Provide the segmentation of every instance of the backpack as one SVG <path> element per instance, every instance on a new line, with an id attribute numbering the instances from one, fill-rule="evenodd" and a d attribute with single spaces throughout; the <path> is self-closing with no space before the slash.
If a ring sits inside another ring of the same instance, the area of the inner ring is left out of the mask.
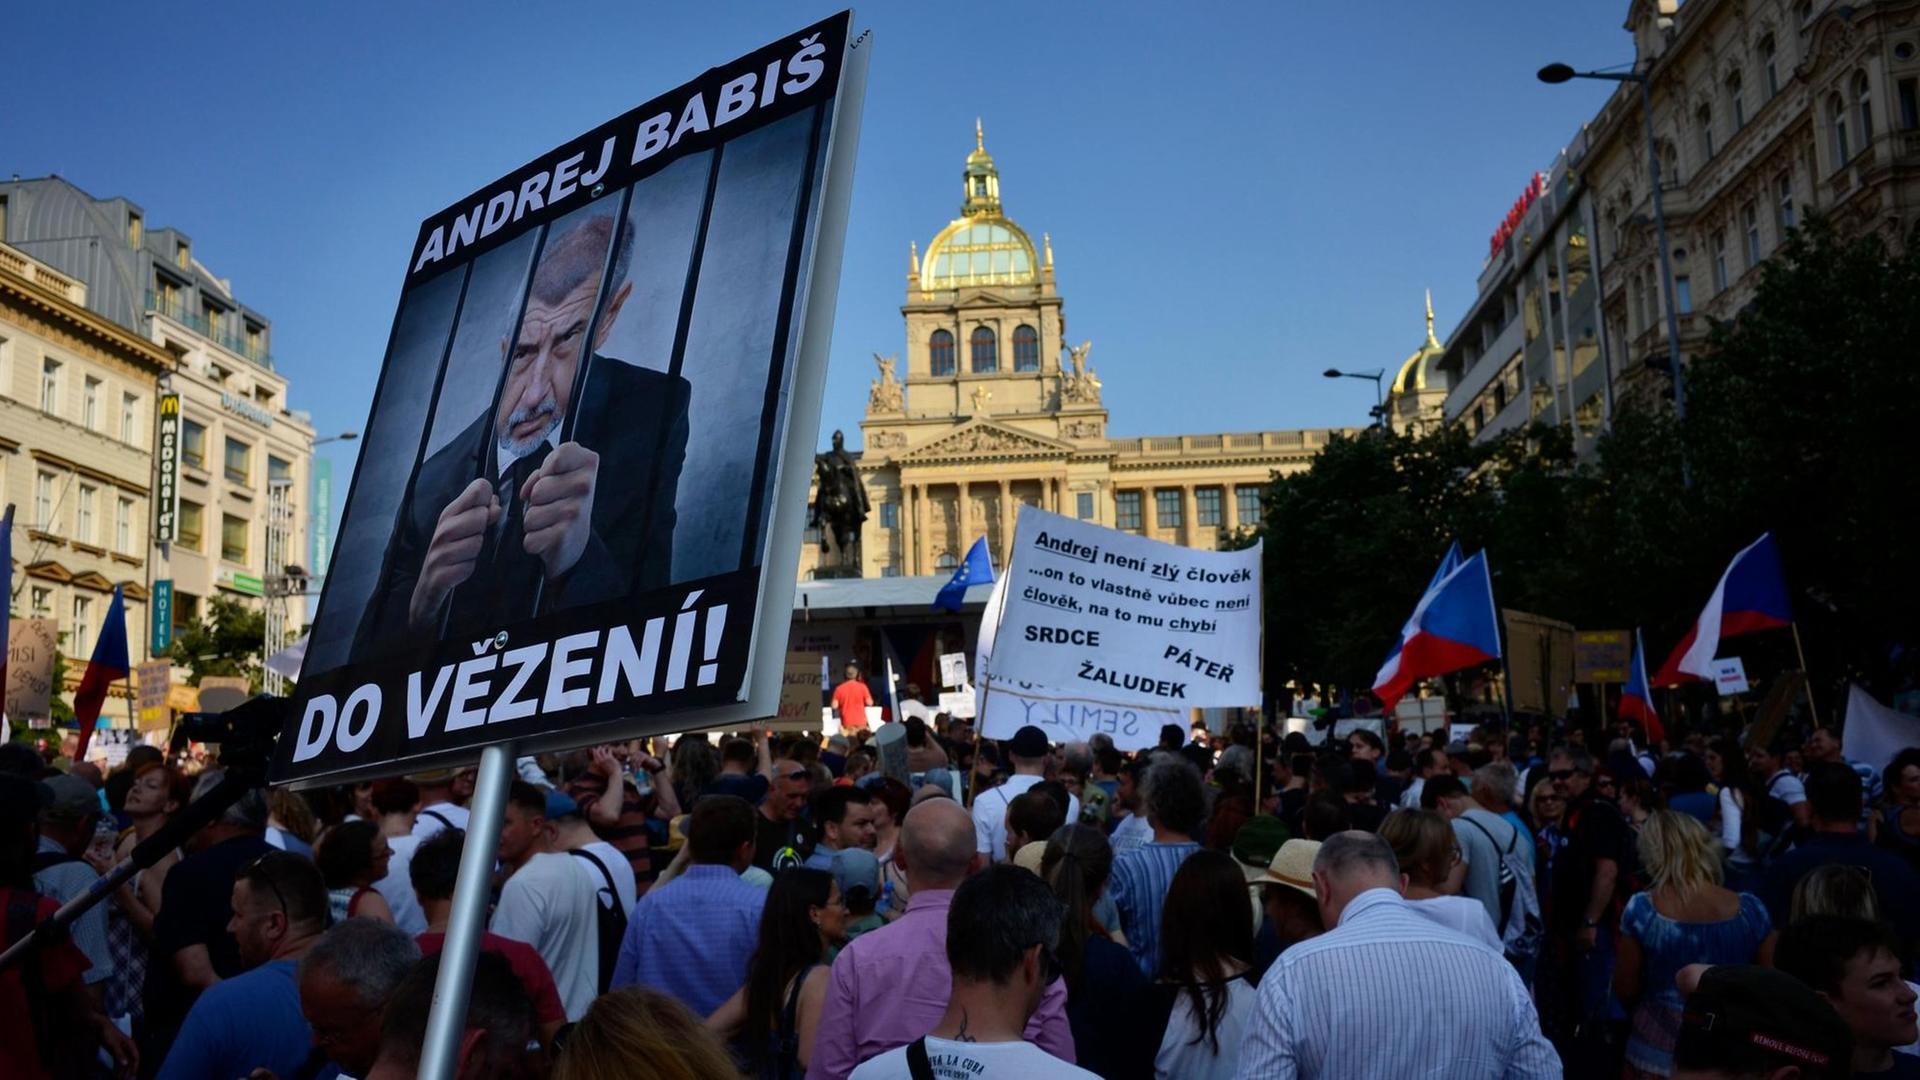
<path id="1" fill-rule="evenodd" d="M 1500 852 L 1499 882 L 1500 918 L 1498 929 L 1508 959 L 1519 966 L 1539 955 L 1543 933 L 1541 909 L 1530 869 L 1518 848 L 1519 830 L 1515 829 L 1506 849 Z M 1488 829 L 1470 817 L 1459 818 L 1482 832 L 1497 851 L 1499 846 Z"/>
<path id="2" fill-rule="evenodd" d="M 610 870 L 598 856 L 586 850 L 576 849 L 567 853 L 587 860 L 598 869 L 605 883 L 606 899 L 596 905 L 599 968 L 597 983 L 601 994 L 608 992 L 628 924 L 628 914 L 620 908 L 620 896 Z"/>

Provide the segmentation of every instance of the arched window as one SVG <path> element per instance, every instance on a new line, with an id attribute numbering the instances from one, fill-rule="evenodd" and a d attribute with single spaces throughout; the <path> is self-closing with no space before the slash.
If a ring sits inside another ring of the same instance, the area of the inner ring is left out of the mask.
<path id="1" fill-rule="evenodd" d="M 953 335 L 948 331 L 941 328 L 933 332 L 929 341 L 930 369 L 932 376 L 952 376 L 955 372 L 955 351 Z"/>
<path id="2" fill-rule="evenodd" d="M 944 552 L 936 559 L 936 569 L 940 571 L 950 571 L 958 568 L 958 559 L 950 552 Z"/>
<path id="3" fill-rule="evenodd" d="M 1018 372 L 1038 371 L 1040 366 L 1038 334 L 1033 327 L 1024 324 L 1017 327 L 1014 334 L 1014 370 Z"/>
<path id="4" fill-rule="evenodd" d="M 1859 149 L 1863 151 L 1867 148 L 1873 137 L 1873 130 L 1870 85 L 1868 78 L 1864 72 L 1857 72 L 1854 78 L 1853 86 L 1857 117 L 1859 142 Z"/>
<path id="5" fill-rule="evenodd" d="M 1740 71 L 1736 69 L 1727 76 L 1725 85 L 1732 121 L 1732 130 L 1736 133 L 1742 129 L 1746 122 L 1745 105 L 1743 95 L 1743 79 Z"/>
<path id="6" fill-rule="evenodd" d="M 972 373 L 991 373 L 997 371 L 997 344 L 994 332 L 985 325 L 974 328 L 970 336 L 971 368 Z"/>
<path id="7" fill-rule="evenodd" d="M 1703 164 L 1715 155 L 1716 147 L 1712 123 L 1712 112 L 1710 104 L 1701 104 L 1696 112 L 1696 127 Z"/>
<path id="8" fill-rule="evenodd" d="M 1834 159 L 1833 165 L 1836 169 L 1850 160 L 1851 155 L 1845 103 L 1838 93 L 1829 96 L 1828 109 Z"/>
<path id="9" fill-rule="evenodd" d="M 1763 70 L 1764 88 L 1767 100 L 1778 94 L 1780 88 L 1778 74 L 1777 51 L 1775 39 L 1771 33 L 1759 39 L 1758 52 Z"/>

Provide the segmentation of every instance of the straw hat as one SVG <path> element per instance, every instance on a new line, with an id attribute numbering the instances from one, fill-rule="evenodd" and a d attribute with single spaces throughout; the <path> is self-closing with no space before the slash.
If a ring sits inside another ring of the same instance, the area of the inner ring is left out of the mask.
<path id="1" fill-rule="evenodd" d="M 1024 845 L 1015 852 L 1011 861 L 1015 864 L 1036 874 L 1040 874 L 1047 843 L 1044 839 L 1040 841 L 1032 841 Z"/>
<path id="2" fill-rule="evenodd" d="M 1311 874 L 1314 861 L 1321 846 L 1320 841 L 1291 839 L 1285 842 L 1274 856 L 1265 874 L 1256 879 L 1257 883 L 1289 886 L 1311 897 L 1315 895 Z"/>

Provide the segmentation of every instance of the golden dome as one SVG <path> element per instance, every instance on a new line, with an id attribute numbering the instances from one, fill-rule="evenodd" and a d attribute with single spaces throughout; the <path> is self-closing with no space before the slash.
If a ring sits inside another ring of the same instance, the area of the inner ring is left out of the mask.
<path id="1" fill-rule="evenodd" d="M 919 265 L 921 288 L 927 291 L 982 285 L 1033 285 L 1038 279 L 1039 264 L 1033 242 L 1021 228 L 1001 212 L 998 171 L 991 156 L 984 149 L 983 127 L 976 119 L 976 147 L 967 157 L 963 177 L 965 199 L 961 216 L 948 224 L 930 243 Z"/>
<path id="2" fill-rule="evenodd" d="M 1429 289 L 1426 301 L 1426 338 L 1422 345 L 1401 365 L 1392 385 L 1392 393 L 1397 394 L 1420 391 L 1427 388 L 1429 374 L 1444 352 L 1444 348 L 1434 334 L 1434 318 Z"/>

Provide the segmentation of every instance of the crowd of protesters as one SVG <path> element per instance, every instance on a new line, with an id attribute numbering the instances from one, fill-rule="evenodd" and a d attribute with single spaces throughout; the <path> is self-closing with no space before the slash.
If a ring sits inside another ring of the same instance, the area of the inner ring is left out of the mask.
<path id="1" fill-rule="evenodd" d="M 693 735 L 522 759 L 503 812 L 495 876 L 457 1060 L 461 1077 L 906 1078 L 1920 1076 L 1911 948 L 1920 940 L 1920 747 L 1878 768 L 1850 760 L 1836 732 L 1699 734 L 1651 747 L 1636 726 L 1484 725 L 1459 742 L 1366 724 L 1340 736 L 1238 722 L 1223 734 L 1167 727 L 1155 748 L 1123 754 L 1104 735 L 1060 746 L 1031 726 L 998 743 L 943 715 L 884 748 L 867 735 Z M 474 770 L 458 768 L 327 790 L 251 792 L 0 978 L 0 1077 L 396 1078 L 415 1076 L 470 818 Z M 84 762 L 62 770 L 22 744 L 0 747 L 0 892 L 9 944 L 87 888 L 222 776 L 141 746 L 107 774 Z"/>

